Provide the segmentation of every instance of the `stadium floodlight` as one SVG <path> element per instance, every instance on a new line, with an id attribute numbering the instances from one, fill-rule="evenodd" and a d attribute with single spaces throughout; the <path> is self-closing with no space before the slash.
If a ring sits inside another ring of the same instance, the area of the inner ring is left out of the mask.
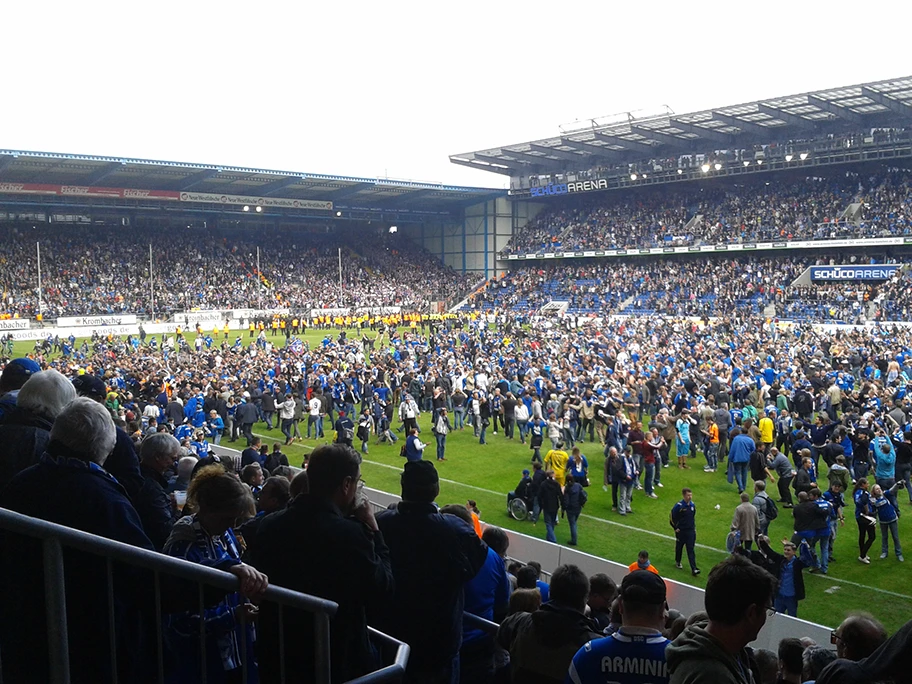
<path id="1" fill-rule="evenodd" d="M 762 166 L 763 160 L 764 159 L 757 159 L 757 162 L 758 166 Z"/>
<path id="2" fill-rule="evenodd" d="M 750 165 L 750 161 L 748 160 L 744 160 L 743 163 L 744 166 L 747 167 Z"/>
<path id="3" fill-rule="evenodd" d="M 342 216 L 342 212 L 340 211 L 336 211 L 336 217 L 340 217 Z"/>
<path id="4" fill-rule="evenodd" d="M 714 165 L 714 169 L 717 171 L 721 170 L 722 166 L 722 164 L 717 162 Z"/>
<path id="5" fill-rule="evenodd" d="M 703 164 L 700 168 L 703 173 L 708 173 L 710 169 L 710 165 L 708 164 Z"/>
<path id="6" fill-rule="evenodd" d="M 243 211 L 245 212 L 249 212 L 250 208 L 248 205 L 244 205 L 243 207 Z"/>
<path id="7" fill-rule="evenodd" d="M 256 206 L 255 210 L 257 213 L 261 213 L 263 209 L 262 206 L 258 206 L 260 205 Z"/>
<path id="8" fill-rule="evenodd" d="M 791 162 L 793 158 L 793 156 L 792 154 L 789 154 L 785 155 L 785 161 L 787 162 Z"/>
<path id="9" fill-rule="evenodd" d="M 642 179 L 646 179 L 647 177 L 647 175 L 645 173 L 642 175 Z"/>
<path id="10" fill-rule="evenodd" d="M 678 175 L 682 175 L 683 174 L 683 170 L 679 168 L 678 170 L 677 168 L 677 173 Z"/>
<path id="11" fill-rule="evenodd" d="M 392 233 L 397 233 L 398 229 L 399 228 L 395 225 L 391 225 L 389 229 L 389 233 L 394 234 Z"/>
<path id="12" fill-rule="evenodd" d="M 636 181 L 638 177 L 636 173 L 632 173 L 631 175 L 630 173 L 630 180 L 632 181 Z"/>
<path id="13" fill-rule="evenodd" d="M 800 160 L 803 161 L 807 159 L 809 155 L 807 152 L 801 152 L 799 156 Z"/>

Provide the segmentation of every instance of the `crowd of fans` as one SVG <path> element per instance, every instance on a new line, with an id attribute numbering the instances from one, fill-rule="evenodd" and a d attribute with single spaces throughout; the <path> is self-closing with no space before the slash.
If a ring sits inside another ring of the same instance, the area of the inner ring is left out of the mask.
<path id="1" fill-rule="evenodd" d="M 912 230 L 912 220 L 909 215 L 910 175 L 906 169 L 887 169 L 879 172 L 850 171 L 827 177 L 812 176 L 796 178 L 753 179 L 744 183 L 728 184 L 711 182 L 669 187 L 635 189 L 586 199 L 564 199 L 547 206 L 519 232 L 515 233 L 504 254 L 603 249 L 628 249 L 691 245 L 785 240 L 822 240 L 838 238 L 909 235 Z M 843 216 L 853 203 L 861 203 L 860 212 Z"/>
<path id="2" fill-rule="evenodd" d="M 767 314 L 785 320 L 858 323 L 868 320 L 890 321 L 905 320 L 910 294 L 908 274 L 903 273 L 889 282 L 876 283 L 840 282 L 815 283 L 794 287 L 790 284 L 810 266 L 829 263 L 835 260 L 809 256 L 768 258 L 690 258 L 639 260 L 611 260 L 543 266 L 526 264 L 491 281 L 467 301 L 466 308 L 490 311 L 506 310 L 527 314 L 535 313 L 551 301 L 567 302 L 567 313 L 575 316 L 620 314 L 690 316 L 702 317 Z M 903 260 L 897 253 L 888 260 Z"/>
<path id="3" fill-rule="evenodd" d="M 322 232 L 294 231 L 264 234 L 193 228 L 178 232 L 144 232 L 98 227 L 44 227 L 39 231 L 30 228 L 0 227 L 0 288 L 3 292 L 2 313 L 35 318 L 38 314 L 38 257 L 35 242 L 41 242 L 41 313 L 45 319 L 68 315 L 97 315 L 131 313 L 160 317 L 191 309 L 284 308 L 307 310 L 318 308 L 400 306 L 404 308 L 427 310 L 429 301 L 446 301 L 464 294 L 474 278 L 456 272 L 403 236 L 367 231 L 354 233 L 344 231 Z M 339 276 L 339 248 L 342 252 L 342 283 Z M 259 277 L 257 273 L 257 245 L 259 249 Z M 151 255 L 152 285 L 149 276 Z"/>
<path id="4" fill-rule="evenodd" d="M 504 438 L 548 436 L 556 453 L 566 440 L 601 441 L 606 450 L 605 486 L 618 487 L 628 505 L 635 480 L 650 486 L 649 454 L 637 445 L 638 417 L 649 414 L 657 434 L 652 478 L 675 446 L 680 466 L 701 443 L 711 473 L 714 455 L 729 462 L 729 481 L 744 491 L 747 470 L 761 485 L 778 452 L 792 455 L 781 475 L 796 482 L 795 542 L 820 548 L 808 563 L 825 573 L 827 552 L 844 504 L 838 497 L 843 470 L 856 482 L 854 501 L 862 564 L 879 521 L 885 560 L 890 536 L 902 561 L 895 523 L 901 486 L 912 474 L 912 338 L 907 331 L 873 328 L 832 334 L 808 327 L 779 329 L 753 317 L 702 326 L 646 317 L 613 326 L 519 328 L 510 318 L 494 331 L 483 316 L 423 321 L 418 328 L 382 330 L 387 343 L 377 348 L 374 336 L 327 336 L 322 345 L 295 350 L 251 342 L 247 349 L 182 347 L 169 359 L 149 347 L 140 354 L 115 353 L 102 341 L 79 367 L 41 356 L 7 362 L 0 378 L 0 504 L 16 511 L 232 572 L 240 581 L 238 592 L 208 596 L 204 616 L 179 584 L 160 588 L 140 570 L 115 569 L 113 632 L 109 631 L 104 561 L 83 557 L 68 566 L 68 611 L 74 681 L 109 681 L 114 643 L 122 682 L 155 678 L 154 600 L 164 601 L 168 678 L 196 681 L 202 629 L 207 673 L 214 681 L 240 681 L 245 658 L 249 682 L 277 680 L 279 672 L 312 672 L 313 619 L 259 600 L 268 582 L 339 602 L 331 633 L 333 680 L 343 681 L 380 665 L 365 625 L 373 624 L 412 645 L 408 682 L 597 681 L 607 661 L 615 674 L 650 675 L 649 681 L 753 683 L 783 681 L 901 681 L 910 627 L 890 638 L 872 617 L 851 615 L 835 631 L 836 654 L 789 639 L 776 655 L 749 650 L 771 609 L 793 612 L 802 571 L 787 546 L 775 553 L 759 522 L 752 530 L 735 517 L 741 535 L 735 556 L 709 571 L 705 615 L 674 614 L 648 561 L 625 577 L 618 593 L 604 575 L 588 578 L 575 566 L 561 566 L 544 586 L 521 567 L 507 567 L 508 537 L 495 527 L 478 532 L 467 506 L 434 506 L 439 490 L 437 469 L 423 457 L 407 458 L 402 477 L 402 504 L 376 515 L 359 490 L 360 463 L 349 416 L 362 414 L 374 435 L 431 412 L 438 435 L 448 408 L 476 413 L 467 393 L 491 405 L 471 422 L 504 427 Z M 4 680 L 32 681 L 45 667 L 40 551 L 14 535 L 4 535 L 0 632 Z M 251 426 L 278 423 L 292 443 L 300 421 L 317 430 L 327 416 L 335 428 L 335 442 L 311 453 L 305 475 L 293 476 L 278 444 L 262 450 Z M 695 513 L 686 489 L 672 513 L 679 563 L 684 547 L 696 575 L 692 535 Z M 587 464 L 548 452 L 546 468 L 566 463 L 567 471 L 543 473 L 563 494 L 589 480 Z M 248 443 L 239 463 L 213 453 L 209 443 L 243 437 Z M 462 610 L 501 623 L 496 636 L 461 620 Z M 293 648 L 279 648 L 280 625 Z M 812 523 L 824 512 L 822 536 Z"/>

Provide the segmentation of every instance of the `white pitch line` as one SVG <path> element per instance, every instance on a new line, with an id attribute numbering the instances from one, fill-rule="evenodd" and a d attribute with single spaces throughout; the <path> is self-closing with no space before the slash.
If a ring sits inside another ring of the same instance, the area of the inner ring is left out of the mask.
<path id="1" fill-rule="evenodd" d="M 630 525 L 583 513 L 583 517 L 620 528 L 657 537 L 667 541 L 676 541 L 675 537 L 650 530 L 646 530 Z M 848 585 L 912 601 L 912 596 L 865 585 L 851 581 L 820 574 L 811 574 L 812 577 Z M 498 496 L 504 496 L 504 493 L 440 477 L 441 482 L 447 483 Z M 401 471 L 400 467 L 363 458 L 363 462 L 393 470 Z M 729 555 L 727 551 L 710 546 L 697 543 L 694 547 L 721 554 L 725 556 Z"/>
<path id="2" fill-rule="evenodd" d="M 852 581 L 815 573 L 810 576 L 820 579 L 838 583 L 912 601 L 912 596 L 865 585 Z M 667 541 L 676 541 L 675 537 L 651 530 L 647 530 L 623 523 L 583 513 L 582 517 L 613 526 L 632 531 L 657 537 Z M 442 482 L 498 496 L 504 496 L 504 493 L 445 478 L 439 478 Z M 696 543 L 694 547 L 724 555 L 729 555 L 727 551 L 707 545 Z M 401 467 L 366 459 L 362 462 L 398 471 L 402 471 Z M 272 439 L 268 436 L 255 433 L 252 434 L 261 438 Z M 300 443 L 298 446 L 311 450 L 315 448 Z"/>

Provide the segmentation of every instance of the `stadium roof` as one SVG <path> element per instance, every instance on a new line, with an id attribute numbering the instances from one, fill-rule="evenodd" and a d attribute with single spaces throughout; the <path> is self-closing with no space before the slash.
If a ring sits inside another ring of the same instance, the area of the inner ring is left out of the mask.
<path id="1" fill-rule="evenodd" d="M 356 208 L 414 212 L 430 211 L 437 212 L 456 211 L 506 194 L 505 190 L 447 185 L 387 179 L 377 179 L 225 166 L 84 155 L 21 151 L 0 149 L 0 186 L 7 184 L 6 192 L 13 192 L 8 183 L 63 187 L 70 189 L 109 188 L 132 189 L 165 193 L 186 193 L 240 196 L 258 198 L 285 198 L 315 203 L 311 208 L 322 203 L 331 208 Z"/>
<path id="2" fill-rule="evenodd" d="M 629 113 L 606 120 L 590 120 L 562 128 L 560 136 L 450 156 L 453 163 L 512 176 L 591 169 L 598 166 L 738 148 L 787 140 L 809 139 L 840 131 L 912 125 L 912 76 L 865 84 L 841 87 L 676 115 L 670 112 L 641 118 Z"/>

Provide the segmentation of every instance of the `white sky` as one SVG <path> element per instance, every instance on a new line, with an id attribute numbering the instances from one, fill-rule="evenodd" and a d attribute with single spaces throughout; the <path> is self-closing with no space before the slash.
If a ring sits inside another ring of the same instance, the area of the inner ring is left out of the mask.
<path id="1" fill-rule="evenodd" d="M 502 187 L 507 178 L 450 164 L 448 155 L 557 135 L 561 123 L 668 104 L 676 113 L 912 74 L 908 31 L 912 21 L 912 4 L 906 0 L 721 2 L 586 0 L 456 2 L 211 2 L 207 1 L 23 2 L 0 2 L 0 63 L 4 64 L 0 100 L 0 148 L 117 156 Z"/>

